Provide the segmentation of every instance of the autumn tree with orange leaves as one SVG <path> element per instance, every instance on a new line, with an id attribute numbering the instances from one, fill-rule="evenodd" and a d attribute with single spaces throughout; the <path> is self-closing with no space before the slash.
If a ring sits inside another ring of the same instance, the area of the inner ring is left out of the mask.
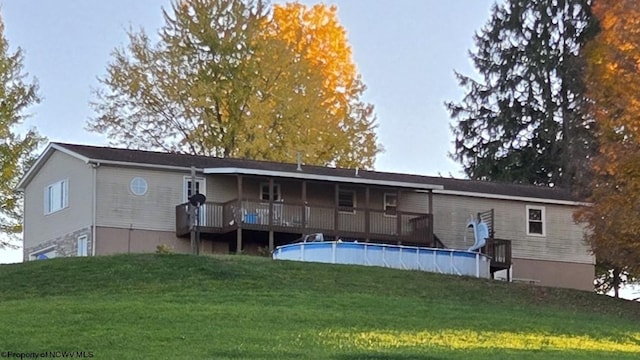
<path id="1" fill-rule="evenodd" d="M 101 87 L 96 90 L 93 105 L 96 115 L 87 125 L 90 130 L 105 133 L 113 145 L 215 156 L 294 162 L 299 152 L 306 164 L 370 168 L 381 149 L 377 142 L 375 119 L 372 105 L 361 100 L 365 89 L 353 61 L 345 30 L 337 20 L 336 8 L 318 4 L 311 8 L 295 3 L 270 7 L 259 0 L 184 0 L 173 2 L 170 10 L 164 10 L 165 24 L 159 33 L 159 41 L 155 42 L 143 31 L 128 31 L 129 46 L 115 50 L 106 75 L 100 79 Z"/>
<path id="2" fill-rule="evenodd" d="M 633 0 L 601 0 L 594 2 L 593 11 L 600 23 L 600 33 L 587 47 L 586 57 L 588 62 L 586 81 L 588 95 L 592 102 L 592 112 L 596 119 L 597 128 L 596 135 L 600 151 L 593 160 L 594 179 L 590 189 L 592 206 L 585 207 L 576 213 L 576 219 L 587 224 L 589 230 L 587 238 L 598 261 L 603 290 L 613 289 L 618 297 L 618 289 L 625 280 L 632 280 L 640 274 L 640 2 Z"/>
<path id="3" fill-rule="evenodd" d="M 371 160 L 380 149 L 371 145 L 377 141 L 373 131 L 374 111 L 373 105 L 363 101 L 362 96 L 366 88 L 352 59 L 352 54 L 345 30 L 340 24 L 337 17 L 337 7 L 320 4 L 308 7 L 299 3 L 289 3 L 284 5 L 275 5 L 272 19 L 269 23 L 267 34 L 283 41 L 290 47 L 297 57 L 301 57 L 310 63 L 312 68 L 321 74 L 322 84 L 320 89 L 321 101 L 320 108 L 327 112 L 326 117 L 331 129 L 340 129 L 339 133 L 321 135 L 322 141 L 326 143 L 332 151 L 337 153 L 345 165 L 353 166 L 361 160 L 353 156 L 364 156 Z M 348 134 L 352 139 L 348 142 L 344 142 L 342 134 Z M 372 167 L 372 162 L 366 166 Z"/>

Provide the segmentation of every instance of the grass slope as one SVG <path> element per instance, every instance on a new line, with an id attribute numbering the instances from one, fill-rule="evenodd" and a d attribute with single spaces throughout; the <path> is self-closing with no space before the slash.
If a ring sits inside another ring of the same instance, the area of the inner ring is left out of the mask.
<path id="1" fill-rule="evenodd" d="M 640 356 L 640 304 L 582 292 L 382 268 L 287 262 L 247 256 L 194 257 L 187 255 L 122 255 L 108 257 L 60 259 L 0 266 L 0 352 L 86 351 L 98 359 L 172 358 L 177 359 L 532 359 L 587 359 L 606 358 L 635 359 Z"/>

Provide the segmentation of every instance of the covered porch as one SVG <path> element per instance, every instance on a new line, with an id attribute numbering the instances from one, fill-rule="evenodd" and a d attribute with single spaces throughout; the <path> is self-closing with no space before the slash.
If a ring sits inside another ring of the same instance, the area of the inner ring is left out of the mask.
<path id="1" fill-rule="evenodd" d="M 388 215 L 382 210 L 360 207 L 345 209 L 334 207 L 286 203 L 264 203 L 259 201 L 244 199 L 237 199 L 225 203 L 207 202 L 200 208 L 199 223 L 199 231 L 206 234 L 227 233 L 240 229 L 299 234 L 322 233 L 326 236 L 336 239 L 340 238 L 344 239 L 426 246 L 433 246 L 433 214 L 398 211 L 392 216 Z M 176 205 L 176 234 L 181 237 L 190 234 L 188 203 Z M 270 237 L 269 249 L 273 249 L 273 241 Z"/>
<path id="2" fill-rule="evenodd" d="M 356 171 L 355 176 L 347 178 L 339 177 L 306 179 L 304 173 L 285 174 L 289 176 L 265 176 L 261 174 L 231 174 L 207 175 L 206 183 L 199 187 L 215 193 L 200 207 L 198 219 L 200 234 L 214 236 L 236 232 L 236 244 L 229 247 L 239 253 L 243 248 L 243 229 L 268 233 L 268 241 L 263 245 L 272 251 L 275 246 L 275 233 L 298 235 L 322 232 L 327 238 L 422 246 L 435 246 L 433 230 L 432 199 L 432 189 L 442 188 L 438 185 L 403 183 L 404 182 L 365 179 L 358 177 Z M 176 236 L 185 237 L 191 233 L 192 225 L 189 216 L 189 204 L 185 202 L 176 206 Z M 221 176 L 225 178 L 224 186 L 213 185 Z M 235 196 L 231 200 L 221 201 L 231 196 Z M 226 193 L 221 194 L 222 187 Z"/>

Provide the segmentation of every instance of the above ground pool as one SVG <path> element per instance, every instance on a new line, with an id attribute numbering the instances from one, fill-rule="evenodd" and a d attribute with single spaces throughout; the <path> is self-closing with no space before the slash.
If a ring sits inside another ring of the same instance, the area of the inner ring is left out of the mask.
<path id="1" fill-rule="evenodd" d="M 330 241 L 324 242 L 305 242 L 290 244 L 278 247 L 274 250 L 273 259 L 278 260 L 287 260 L 341 264 L 348 264 L 385 267 L 409 270 L 416 270 L 446 274 L 470 276 L 485 278 L 490 278 L 490 259 L 486 256 L 477 252 L 460 250 L 429 248 L 369 243 Z"/>

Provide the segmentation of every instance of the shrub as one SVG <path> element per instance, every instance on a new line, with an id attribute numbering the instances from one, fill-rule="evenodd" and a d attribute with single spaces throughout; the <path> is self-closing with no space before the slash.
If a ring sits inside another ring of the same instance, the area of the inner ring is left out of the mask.
<path id="1" fill-rule="evenodd" d="M 174 248 L 166 244 L 161 244 L 156 247 L 156 254 L 170 254 L 174 253 Z"/>

